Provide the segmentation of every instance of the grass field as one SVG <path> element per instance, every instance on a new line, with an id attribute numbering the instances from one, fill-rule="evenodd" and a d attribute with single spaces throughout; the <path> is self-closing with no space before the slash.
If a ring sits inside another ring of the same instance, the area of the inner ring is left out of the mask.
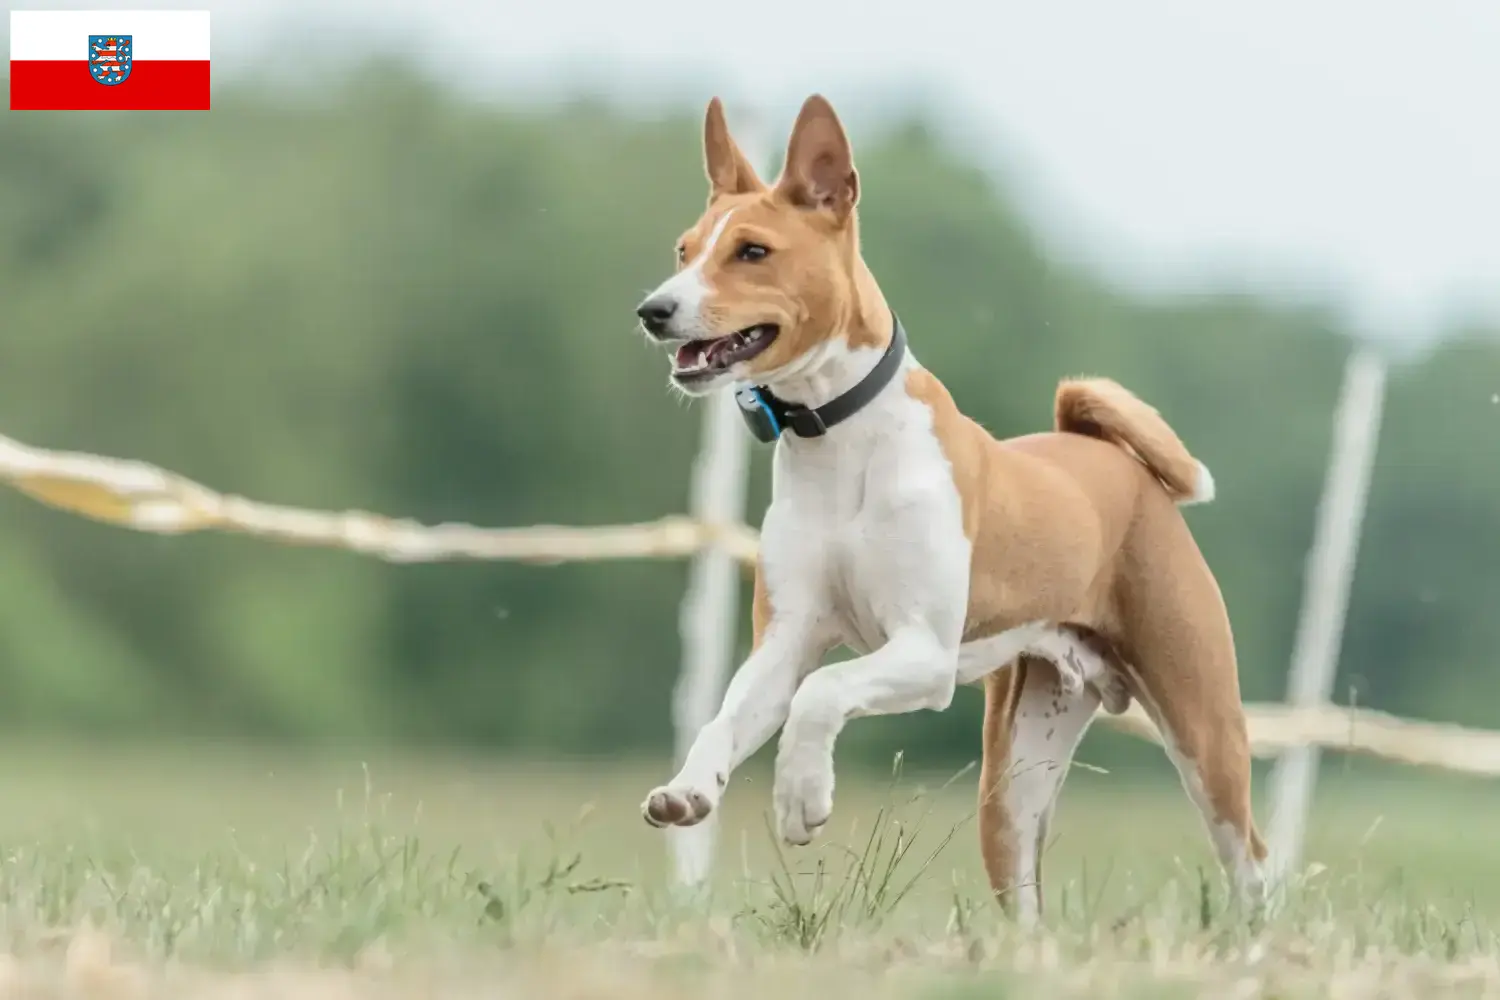
<path id="1" fill-rule="evenodd" d="M 720 876 L 702 897 L 682 897 L 666 888 L 663 836 L 638 820 L 637 802 L 665 772 L 639 763 L 498 764 L 470 758 L 279 752 L 216 746 L 129 750 L 29 745 L 10 747 L 0 760 L 0 996 L 673 998 L 799 996 L 956 1000 L 984 997 L 1500 997 L 1500 794 L 1487 785 L 1424 773 L 1327 767 L 1311 842 L 1312 870 L 1263 929 L 1234 920 L 1197 818 L 1171 779 L 1128 781 L 1080 768 L 1069 780 L 1047 860 L 1049 927 L 1029 936 L 1009 927 L 986 894 L 972 827 L 974 776 L 841 777 L 834 820 L 820 847 L 779 852 L 765 828 L 770 791 L 764 770 L 736 779 L 725 806 Z"/>

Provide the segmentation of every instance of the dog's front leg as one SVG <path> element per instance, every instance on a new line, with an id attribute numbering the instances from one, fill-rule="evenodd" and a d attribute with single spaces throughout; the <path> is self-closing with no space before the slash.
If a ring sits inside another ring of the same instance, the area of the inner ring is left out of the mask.
<path id="1" fill-rule="evenodd" d="M 788 844 L 806 844 L 831 815 L 834 783 L 833 750 L 836 737 L 849 719 L 860 716 L 906 713 L 922 709 L 945 710 L 952 701 L 957 678 L 957 651 L 955 643 L 946 643 L 927 627 L 912 626 L 893 633 L 885 645 L 868 655 L 825 667 L 807 677 L 796 691 L 779 746 L 773 795 L 779 832 Z"/>
<path id="2" fill-rule="evenodd" d="M 652 826 L 692 826 L 704 820 L 719 803 L 730 773 L 767 742 L 786 719 L 798 682 L 815 664 L 818 651 L 811 621 L 798 618 L 777 619 L 771 620 L 760 643 L 729 682 L 722 705 L 715 717 L 699 731 L 677 775 L 666 785 L 652 790 L 642 805 L 643 816 Z"/>

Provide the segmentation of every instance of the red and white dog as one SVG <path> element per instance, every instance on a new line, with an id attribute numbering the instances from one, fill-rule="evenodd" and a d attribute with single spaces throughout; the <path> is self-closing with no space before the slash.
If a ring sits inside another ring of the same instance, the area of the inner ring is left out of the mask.
<path id="1" fill-rule="evenodd" d="M 719 714 L 699 732 L 678 775 L 646 797 L 642 812 L 653 826 L 693 825 L 717 807 L 731 773 L 783 726 L 772 793 L 780 836 L 805 845 L 833 809 L 835 738 L 853 717 L 947 708 L 958 684 L 983 683 L 987 693 L 979 815 L 982 853 L 993 889 L 1009 909 L 1028 922 L 1041 913 L 1040 860 L 1049 820 L 1076 746 L 1100 706 L 1119 713 L 1136 697 L 1155 721 L 1227 872 L 1247 903 L 1262 900 L 1264 848 L 1251 814 L 1249 752 L 1231 630 L 1219 588 L 1177 507 L 1212 499 L 1213 480 L 1154 409 L 1109 379 L 1064 380 L 1056 393 L 1054 431 L 998 441 L 960 411 L 942 384 L 905 349 L 905 335 L 861 256 L 856 214 L 859 186 L 846 133 L 827 100 L 809 97 L 793 128 L 781 178 L 765 185 L 730 137 L 719 100 L 708 104 L 704 141 L 710 192 L 706 211 L 677 243 L 677 270 L 636 310 L 647 333 L 673 351 L 672 383 L 694 396 L 747 383 L 739 398 L 776 443 L 772 501 L 764 517 L 754 593 L 753 651 L 729 684 Z M 821 667 L 822 655 L 841 643 L 862 656 Z"/>

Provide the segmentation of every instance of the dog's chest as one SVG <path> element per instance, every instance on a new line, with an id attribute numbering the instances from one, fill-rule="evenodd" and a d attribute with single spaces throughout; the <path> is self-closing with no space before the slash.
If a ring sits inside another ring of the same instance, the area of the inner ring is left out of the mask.
<path id="1" fill-rule="evenodd" d="M 922 403 L 903 395 L 879 401 L 844 433 L 813 442 L 795 441 L 777 450 L 773 509 L 768 515 L 763 546 L 768 570 L 796 577 L 795 590 L 816 609 L 831 639 L 864 653 L 883 645 L 893 628 L 915 619 L 950 618 L 956 611 L 959 629 L 967 594 L 969 547 L 962 532 L 961 509 L 950 466 L 932 430 L 930 413 Z"/>

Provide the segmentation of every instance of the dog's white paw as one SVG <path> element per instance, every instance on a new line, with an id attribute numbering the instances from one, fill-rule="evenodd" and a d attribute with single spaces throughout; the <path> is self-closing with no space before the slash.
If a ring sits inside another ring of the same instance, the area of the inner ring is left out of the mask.
<path id="1" fill-rule="evenodd" d="M 815 747 L 797 747 L 778 761 L 773 792 L 773 799 L 779 834 L 786 843 L 799 846 L 810 843 L 818 831 L 830 818 L 833 806 L 834 777 L 833 760 L 829 753 Z"/>
<path id="2" fill-rule="evenodd" d="M 678 785 L 657 787 L 647 797 L 641 807 L 642 814 L 647 823 L 658 828 L 672 826 L 693 826 L 707 818 L 715 806 L 717 796 L 690 785 Z"/>

